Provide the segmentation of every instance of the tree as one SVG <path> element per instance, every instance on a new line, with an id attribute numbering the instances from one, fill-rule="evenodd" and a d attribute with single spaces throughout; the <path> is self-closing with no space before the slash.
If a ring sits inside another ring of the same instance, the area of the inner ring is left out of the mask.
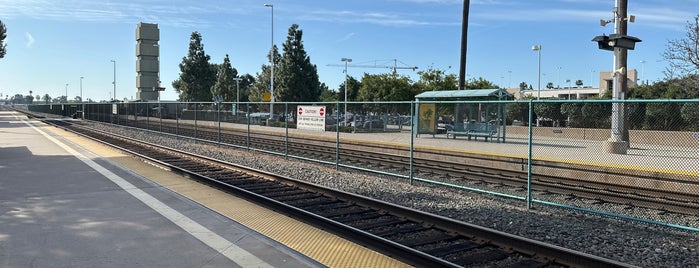
<path id="1" fill-rule="evenodd" d="M 552 89 L 554 88 L 554 84 L 552 82 L 548 82 L 546 85 L 547 90 L 548 89 Z"/>
<path id="2" fill-rule="evenodd" d="M 520 91 L 522 91 L 527 90 L 527 86 L 528 87 L 526 82 L 521 82 L 519 85 Z"/>
<path id="3" fill-rule="evenodd" d="M 413 100 L 416 92 L 414 89 L 412 81 L 406 76 L 395 76 L 392 74 L 379 74 L 373 75 L 365 73 L 361 83 L 357 98 L 358 101 L 373 101 L 377 102 L 396 101 L 409 101 Z"/>
<path id="4" fill-rule="evenodd" d="M 270 91 L 270 65 L 261 65 L 261 73 L 257 73 L 253 83 L 248 92 L 248 100 L 251 102 L 263 102 L 263 94 Z M 279 67 L 279 62 L 281 57 L 278 52 L 276 45 L 272 49 L 272 53 L 274 57 L 275 74 L 279 73 L 278 72 Z M 276 83 L 279 79 L 279 77 L 275 75 L 275 83 L 274 82 L 275 90 L 275 96 L 278 94 L 279 83 Z M 271 63 L 270 55 L 269 52 L 267 56 Z"/>
<path id="5" fill-rule="evenodd" d="M 46 104 L 50 103 L 52 98 L 51 98 L 49 94 L 45 94 L 42 98 L 42 99 Z"/>
<path id="6" fill-rule="evenodd" d="M 184 101 L 212 101 L 211 89 L 216 81 L 216 70 L 214 66 L 209 63 L 210 56 L 205 53 L 201 35 L 197 32 L 192 32 L 190 40 L 189 51 L 187 57 L 183 57 L 182 61 L 179 65 L 181 73 L 179 78 L 171 83 L 173 87 L 179 95 L 179 100 Z"/>
<path id="7" fill-rule="evenodd" d="M 558 127 L 558 122 L 567 118 L 562 114 L 561 107 L 561 102 L 545 102 L 539 103 L 534 104 L 533 108 L 535 115 L 536 113 L 537 118 L 541 119 L 545 118 L 550 119 L 557 123 L 554 125 Z"/>
<path id="8" fill-rule="evenodd" d="M 678 71 L 684 74 L 691 74 L 696 73 L 699 69 L 699 15 L 696 15 L 693 23 L 688 21 L 686 28 L 686 35 L 684 39 L 672 40 L 668 42 L 666 49 L 663 54 L 663 57 L 670 63 L 670 68 Z"/>
<path id="9" fill-rule="evenodd" d="M 690 103 L 688 102 L 683 105 L 680 111 L 682 119 L 687 123 L 686 130 L 690 131 L 699 129 L 699 103 L 694 102 Z"/>
<path id="10" fill-rule="evenodd" d="M 302 39 L 303 31 L 299 29 L 299 25 L 293 23 L 288 32 L 287 39 L 283 45 L 283 54 L 279 65 L 279 87 L 275 91 L 275 97 L 278 96 L 280 101 L 291 102 L 314 102 L 319 100 L 321 91 L 319 78 L 316 65 L 312 64 L 309 57 L 304 49 Z"/>
<path id="11" fill-rule="evenodd" d="M 416 91 L 410 78 L 406 76 L 399 76 L 394 73 L 388 74 L 388 73 L 372 75 L 365 73 L 358 91 L 357 101 L 377 102 L 398 101 L 410 101 L 414 99 Z M 364 111 L 368 111 L 406 114 L 410 112 L 409 106 L 392 106 L 388 107 L 384 105 L 364 105 Z"/>
<path id="12" fill-rule="evenodd" d="M 227 102 L 236 101 L 236 81 L 233 79 L 236 78 L 238 74 L 236 69 L 232 68 L 228 54 L 226 54 L 223 63 L 219 66 L 219 70 L 216 82 L 212 88 L 211 93 L 214 96 L 222 96 L 223 101 Z"/>
<path id="13" fill-rule="evenodd" d="M 321 90 L 320 101 L 323 102 L 334 102 L 338 101 L 339 97 L 338 96 L 339 93 L 335 91 L 329 89 L 329 88 L 325 83 L 321 83 Z M 344 95 L 342 95 L 342 98 L 344 98 Z"/>
<path id="14" fill-rule="evenodd" d="M 509 103 L 507 105 L 507 120 L 517 120 L 521 121 L 524 125 L 528 125 L 529 121 L 529 102 L 525 100 L 535 99 L 530 95 L 526 95 L 519 98 L 526 101 L 520 101 Z M 522 84 L 519 85 L 522 86 Z"/>
<path id="15" fill-rule="evenodd" d="M 254 85 L 256 81 L 255 77 L 250 74 L 245 74 L 238 77 L 241 79 L 236 86 L 236 90 L 238 91 L 236 95 L 239 95 L 239 101 L 242 102 L 250 102 L 249 97 L 251 89 Z"/>
<path id="16" fill-rule="evenodd" d="M 465 89 L 492 89 L 499 88 L 497 85 L 492 82 L 487 80 L 482 77 L 480 77 L 476 79 L 476 78 L 468 80 L 464 86 Z"/>
<path id="17" fill-rule="evenodd" d="M 347 81 L 347 100 L 349 101 L 353 101 L 357 99 L 358 92 L 361 87 L 361 82 L 359 81 L 355 78 L 351 76 L 348 76 Z M 344 82 L 339 86 L 337 96 L 337 100 L 344 101 L 345 95 L 345 82 Z"/>
<path id="18" fill-rule="evenodd" d="M 584 86 L 582 85 L 584 84 L 582 80 L 576 80 L 575 85 L 576 83 L 577 88 L 578 87 Z"/>
<path id="19" fill-rule="evenodd" d="M 0 19 L 0 58 L 4 58 L 4 57 L 6 54 L 6 46 L 7 46 L 4 42 L 7 36 L 6 33 L 7 30 L 5 25 Z"/>
<path id="20" fill-rule="evenodd" d="M 452 90 L 458 90 L 458 77 L 454 74 L 446 74 L 446 71 L 437 69 L 431 67 L 425 71 L 419 71 L 418 74 L 421 78 L 414 84 L 419 93 L 427 91 Z"/>

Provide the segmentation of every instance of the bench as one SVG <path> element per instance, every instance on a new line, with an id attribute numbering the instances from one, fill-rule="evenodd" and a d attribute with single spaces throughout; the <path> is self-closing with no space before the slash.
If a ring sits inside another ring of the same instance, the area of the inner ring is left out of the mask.
<path id="1" fill-rule="evenodd" d="M 478 137 L 484 137 L 487 142 L 488 138 L 498 136 L 499 127 L 495 124 L 472 122 L 467 124 L 459 123 L 452 125 L 447 125 L 447 138 L 450 136 L 455 139 L 458 136 L 467 136 L 469 141 L 473 136 L 476 140 Z"/>

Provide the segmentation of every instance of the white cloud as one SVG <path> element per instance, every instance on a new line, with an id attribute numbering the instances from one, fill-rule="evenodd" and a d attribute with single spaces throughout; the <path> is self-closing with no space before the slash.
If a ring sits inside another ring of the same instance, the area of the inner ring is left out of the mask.
<path id="1" fill-rule="evenodd" d="M 453 23 L 422 20 L 413 15 L 408 14 L 377 12 L 346 11 L 318 10 L 312 10 L 302 14 L 298 18 L 311 21 L 318 21 L 342 23 L 362 23 L 386 26 L 396 26 L 400 27 L 409 26 L 434 26 L 457 25 Z"/>
<path id="2" fill-rule="evenodd" d="M 32 46 L 35 42 L 35 40 L 33 36 L 28 32 L 25 32 L 26 43 L 26 47 L 32 47 Z"/>
<path id="3" fill-rule="evenodd" d="M 349 33 L 344 36 L 344 37 L 339 40 L 338 41 L 338 42 L 342 42 L 346 41 L 350 39 L 356 35 L 356 33 L 352 32 L 353 33 Z"/>
<path id="4" fill-rule="evenodd" d="M 157 0 L 135 1 L 131 0 L 121 1 L 98 0 L 94 1 L 62 0 L 24 0 L 20 1 L 10 0 L 0 0 L 0 17 L 13 18 L 29 18 L 37 20 L 97 22 L 124 22 L 131 23 L 135 21 L 156 21 L 160 23 L 180 27 L 207 26 L 212 24 L 209 18 L 212 14 L 242 13 L 241 9 L 231 4 L 210 3 L 206 2 L 192 4 L 183 0 L 174 0 L 167 3 Z"/>

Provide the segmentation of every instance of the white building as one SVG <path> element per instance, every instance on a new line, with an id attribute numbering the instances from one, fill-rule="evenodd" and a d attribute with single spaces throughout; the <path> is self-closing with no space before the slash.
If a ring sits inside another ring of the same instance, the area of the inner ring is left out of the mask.
<path id="1" fill-rule="evenodd" d="M 573 86 L 567 87 L 561 87 L 549 89 L 544 87 L 540 91 L 536 89 L 530 90 L 524 90 L 522 91 L 518 88 L 510 88 L 506 89 L 509 93 L 513 94 L 516 99 L 519 99 L 523 96 L 530 95 L 534 97 L 539 97 L 542 99 L 551 99 L 551 98 L 576 100 L 577 99 L 586 99 L 597 96 L 600 96 L 607 92 L 612 90 L 613 86 L 613 79 L 611 71 L 603 71 L 599 73 L 599 88 L 593 88 L 588 86 L 582 87 Z M 627 72 L 628 87 L 635 87 L 637 84 L 637 70 L 632 69 Z"/>

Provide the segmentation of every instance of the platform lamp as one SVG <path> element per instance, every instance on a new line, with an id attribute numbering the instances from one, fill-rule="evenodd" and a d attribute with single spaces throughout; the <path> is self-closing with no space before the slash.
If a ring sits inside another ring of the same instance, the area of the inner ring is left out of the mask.
<path id="1" fill-rule="evenodd" d="M 541 45 L 535 45 L 531 47 L 533 51 L 537 51 L 538 57 L 538 77 L 537 96 L 537 100 L 541 99 L 540 98 L 541 84 Z"/>
<path id="2" fill-rule="evenodd" d="M 344 105 L 344 116 L 345 124 L 347 121 L 347 101 L 348 79 L 347 67 L 349 62 L 352 62 L 352 59 L 348 58 L 341 58 L 341 62 L 345 62 L 345 71 L 344 69 L 345 75 L 345 83 L 344 100 L 345 104 Z"/>
<path id="3" fill-rule="evenodd" d="M 111 61 L 113 64 L 113 83 L 112 81 L 113 87 L 113 91 L 114 91 L 112 99 L 116 99 L 116 60 L 111 60 Z"/>
<path id="4" fill-rule="evenodd" d="M 274 118 L 273 117 L 273 111 L 275 98 L 274 95 L 274 39 L 274 6 L 271 4 L 264 4 L 265 7 L 270 7 L 271 9 L 271 39 L 270 58 L 271 62 L 270 69 L 270 95 L 271 93 L 270 100 L 270 119 Z"/>

